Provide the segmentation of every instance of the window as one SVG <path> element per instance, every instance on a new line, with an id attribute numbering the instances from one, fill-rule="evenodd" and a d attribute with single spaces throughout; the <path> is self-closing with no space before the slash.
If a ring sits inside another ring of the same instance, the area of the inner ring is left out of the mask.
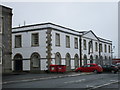
<path id="1" fill-rule="evenodd" d="M 22 43 L 20 42 L 22 42 L 21 35 L 16 35 L 15 38 L 15 48 L 19 48 L 22 47 Z"/>
<path id="2" fill-rule="evenodd" d="M 110 54 L 111 49 L 110 48 L 110 44 L 108 49 L 110 50 L 108 50 Z"/>
<path id="3" fill-rule="evenodd" d="M 70 37 L 68 36 L 66 36 L 66 47 L 69 48 L 70 48 Z"/>
<path id="4" fill-rule="evenodd" d="M 0 17 L 0 33 L 2 33 L 2 17 Z"/>
<path id="5" fill-rule="evenodd" d="M 39 68 L 40 66 L 40 55 L 37 53 L 33 53 L 31 57 L 32 65 L 33 68 Z"/>
<path id="6" fill-rule="evenodd" d="M 2 48 L 0 46 L 0 64 L 2 64 Z"/>
<path id="7" fill-rule="evenodd" d="M 56 43 L 56 46 L 60 46 L 60 34 L 56 33 L 55 40 L 56 38 L 55 42 L 56 41 L 55 45 Z"/>
<path id="8" fill-rule="evenodd" d="M 102 52 L 102 44 L 100 44 L 100 52 Z"/>
<path id="9" fill-rule="evenodd" d="M 74 41 L 75 49 L 78 49 L 78 38 L 74 38 Z"/>
<path id="10" fill-rule="evenodd" d="M 32 33 L 32 46 L 39 46 L 39 37 L 38 33 Z"/>
<path id="11" fill-rule="evenodd" d="M 83 42 L 83 46 L 84 50 L 88 49 L 86 47 L 86 40 L 84 38 Z"/>
<path id="12" fill-rule="evenodd" d="M 95 42 L 95 51 L 98 51 L 98 44 L 99 43 Z"/>
<path id="13" fill-rule="evenodd" d="M 88 54 L 93 53 L 93 41 L 91 39 L 88 43 L 88 50 L 89 48 L 88 53 Z"/>
<path id="14" fill-rule="evenodd" d="M 105 43 L 105 45 L 104 48 L 105 46 L 104 51 L 107 52 L 107 47 Z"/>

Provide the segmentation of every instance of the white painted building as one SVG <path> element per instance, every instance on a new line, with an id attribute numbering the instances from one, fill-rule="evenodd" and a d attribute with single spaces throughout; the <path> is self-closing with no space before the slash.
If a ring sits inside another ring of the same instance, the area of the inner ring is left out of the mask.
<path id="1" fill-rule="evenodd" d="M 100 43 L 104 44 L 105 42 L 108 47 L 109 44 L 111 48 L 112 42 L 110 41 L 99 38 L 91 31 L 88 31 L 80 32 L 64 27 L 55 24 L 49 23 L 44 23 L 42 24 L 31 25 L 13 28 L 12 33 L 12 49 L 13 53 L 12 58 L 12 70 L 15 71 L 41 71 L 48 70 L 49 65 L 51 64 L 66 65 L 67 67 L 67 71 L 74 70 L 75 68 L 80 66 L 86 63 L 99 63 L 96 61 L 100 61 L 99 56 L 100 58 L 99 45 Z M 111 51 L 110 53 L 106 52 L 101 52 L 101 54 L 102 56 L 111 57 Z M 97 42 L 97 46 L 98 48 L 96 52 L 95 50 L 95 42 Z M 97 55 L 99 60 L 95 59 L 96 55 Z M 90 40 L 92 43 L 87 44 Z M 85 46 L 85 39 L 86 41 L 86 49 Z M 93 60 L 90 60 L 90 56 L 91 58 Z M 89 44 L 91 45 L 89 48 Z"/>

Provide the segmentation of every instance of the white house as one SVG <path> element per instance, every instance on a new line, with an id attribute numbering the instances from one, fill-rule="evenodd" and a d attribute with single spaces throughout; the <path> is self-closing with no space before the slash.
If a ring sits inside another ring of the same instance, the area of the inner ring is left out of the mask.
<path id="1" fill-rule="evenodd" d="M 13 50 L 12 59 L 12 70 L 15 71 L 41 71 L 48 70 L 50 65 L 50 64 L 65 65 L 67 66 L 67 71 L 71 71 L 72 69 L 74 70 L 75 68 L 87 63 L 99 63 L 96 61 L 102 61 L 98 58 L 100 58 L 100 55 L 104 57 L 110 57 L 111 59 L 111 53 L 105 52 L 99 52 L 99 45 L 100 43 L 104 44 L 105 43 L 106 45 L 111 47 L 112 43 L 111 41 L 105 40 L 97 37 L 92 31 L 88 31 L 80 32 L 64 27 L 55 24 L 49 23 L 45 23 L 41 24 L 31 25 L 13 28 L 12 33 L 12 52 Z M 95 51 L 96 49 L 94 48 L 96 44 L 97 42 L 97 51 Z M 107 60 L 103 60 L 102 62 L 105 61 Z M 97 60 L 96 58 L 97 55 Z M 86 43 L 86 47 L 85 45 Z"/>

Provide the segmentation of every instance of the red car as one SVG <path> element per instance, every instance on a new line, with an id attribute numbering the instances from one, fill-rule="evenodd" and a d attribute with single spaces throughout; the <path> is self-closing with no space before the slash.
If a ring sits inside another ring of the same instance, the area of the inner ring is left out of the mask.
<path id="1" fill-rule="evenodd" d="M 95 64 L 91 63 L 93 64 L 88 64 L 84 65 L 81 67 L 75 69 L 76 72 L 92 72 L 99 73 L 103 72 L 103 70 L 101 66 L 97 64 Z"/>

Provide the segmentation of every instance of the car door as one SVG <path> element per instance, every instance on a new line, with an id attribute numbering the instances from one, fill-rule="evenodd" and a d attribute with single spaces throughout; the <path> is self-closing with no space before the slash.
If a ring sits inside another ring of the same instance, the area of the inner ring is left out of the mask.
<path id="1" fill-rule="evenodd" d="M 96 71 L 95 66 L 96 65 L 90 65 L 89 70 L 89 72 L 93 72 L 95 69 Z"/>
<path id="2" fill-rule="evenodd" d="M 88 71 L 87 70 L 87 65 L 85 65 L 81 67 L 81 71 L 84 72 Z"/>
<path id="3" fill-rule="evenodd" d="M 86 65 L 86 67 L 84 67 L 84 72 L 90 72 L 90 65 Z"/>

